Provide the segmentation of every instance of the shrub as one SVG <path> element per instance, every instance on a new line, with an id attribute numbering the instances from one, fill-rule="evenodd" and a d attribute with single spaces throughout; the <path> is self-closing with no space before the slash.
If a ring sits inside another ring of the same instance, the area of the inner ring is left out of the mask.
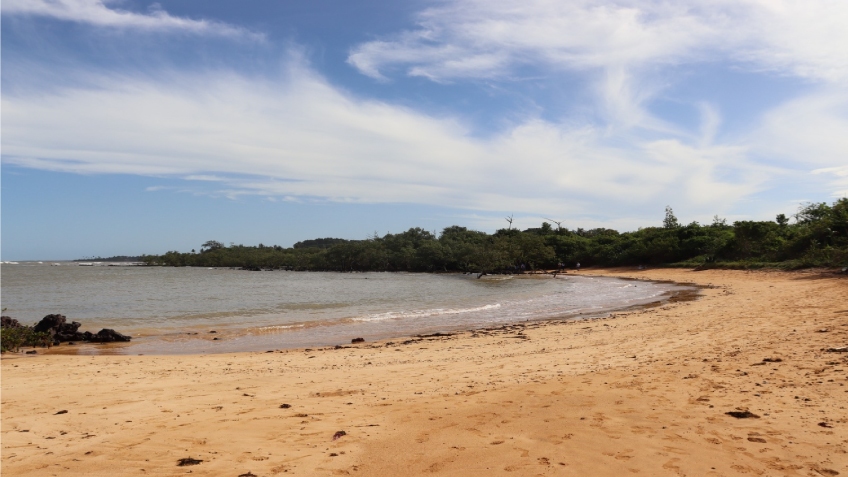
<path id="1" fill-rule="evenodd" d="M 18 327 L 0 328 L 0 351 L 4 352 L 15 351 L 19 351 L 21 347 L 28 346 L 35 346 L 48 347 L 52 344 L 50 335 L 45 332 L 35 332 L 32 326 L 22 326 Z"/>

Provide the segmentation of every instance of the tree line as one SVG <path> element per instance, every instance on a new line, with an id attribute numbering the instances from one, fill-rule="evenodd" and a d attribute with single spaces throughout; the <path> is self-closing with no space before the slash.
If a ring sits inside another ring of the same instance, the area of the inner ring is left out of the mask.
<path id="1" fill-rule="evenodd" d="M 208 241 L 196 252 L 182 253 L 173 250 L 161 255 L 143 255 L 140 260 L 148 265 L 222 267 L 242 267 L 250 269 L 270 269 L 346 271 L 473 272 L 491 273 L 558 268 L 562 264 L 570 268 L 578 262 L 585 266 L 665 265 L 740 268 L 770 266 L 793 268 L 820 266 L 845 267 L 848 263 L 848 197 L 830 203 L 813 203 L 802 206 L 791 218 L 779 213 L 774 221 L 737 221 L 731 224 L 716 216 L 711 224 L 680 224 L 671 208 L 667 208 L 662 226 L 641 228 L 637 231 L 621 233 L 611 229 L 570 229 L 544 221 L 539 228 L 516 230 L 510 226 L 490 234 L 458 226 L 446 227 L 438 235 L 417 227 L 398 234 L 375 235 L 362 241 L 327 238 L 302 241 L 290 248 L 263 245 L 247 246 Z"/>

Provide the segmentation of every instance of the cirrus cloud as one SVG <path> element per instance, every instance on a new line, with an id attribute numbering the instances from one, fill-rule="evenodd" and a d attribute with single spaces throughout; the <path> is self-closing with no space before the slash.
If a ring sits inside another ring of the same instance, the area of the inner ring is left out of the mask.
<path id="1" fill-rule="evenodd" d="M 264 35 L 222 22 L 203 19 L 194 19 L 170 15 L 157 4 L 153 3 L 147 15 L 118 8 L 110 8 L 109 4 L 120 4 L 120 2 L 105 0 L 4 0 L 1 11 L 6 15 L 21 15 L 45 17 L 103 27 L 130 29 L 144 31 L 180 31 L 206 35 L 218 35 L 232 37 L 244 37 L 263 40 Z"/>

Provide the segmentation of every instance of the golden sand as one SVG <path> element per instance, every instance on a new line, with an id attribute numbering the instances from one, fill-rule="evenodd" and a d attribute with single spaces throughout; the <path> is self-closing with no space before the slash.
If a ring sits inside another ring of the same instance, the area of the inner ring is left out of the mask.
<path id="1" fill-rule="evenodd" d="M 767 272 L 616 269 L 580 273 L 690 282 L 705 286 L 701 299 L 615 314 L 611 318 L 577 322 L 540 323 L 486 332 L 464 332 L 452 336 L 365 344 L 343 348 L 194 356 L 4 356 L 2 360 L 2 475 L 14 476 L 209 475 L 213 476 L 334 475 L 538 475 L 613 476 L 848 475 L 848 352 L 826 351 L 848 346 L 848 278 L 827 272 Z M 726 413 L 746 411 L 759 417 L 735 418 Z M 203 462 L 179 467 L 179 459 L 190 458 Z"/>

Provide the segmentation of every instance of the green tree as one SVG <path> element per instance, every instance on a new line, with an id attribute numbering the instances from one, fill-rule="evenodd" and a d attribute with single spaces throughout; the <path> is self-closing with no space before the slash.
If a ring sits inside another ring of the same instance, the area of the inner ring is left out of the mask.
<path id="1" fill-rule="evenodd" d="M 674 214 L 672 209 L 670 206 L 666 206 L 665 211 L 665 216 L 663 222 L 663 227 L 667 229 L 674 229 L 680 227 L 680 223 Z"/>

